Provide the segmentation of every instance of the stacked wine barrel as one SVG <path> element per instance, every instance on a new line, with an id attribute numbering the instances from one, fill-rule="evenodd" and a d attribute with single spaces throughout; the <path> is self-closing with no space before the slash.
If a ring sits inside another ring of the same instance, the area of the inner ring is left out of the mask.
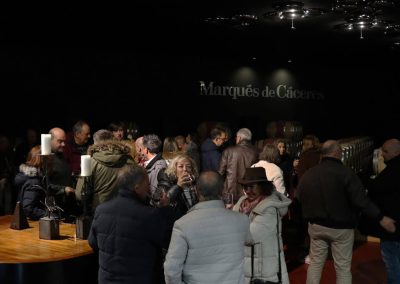
<path id="1" fill-rule="evenodd" d="M 267 138 L 256 141 L 256 145 L 258 149 L 262 150 L 263 146 L 267 144 L 274 144 L 278 139 L 282 139 L 286 141 L 287 150 L 290 154 L 294 155 L 302 149 L 303 128 L 300 122 L 294 121 L 272 121 L 267 124 L 266 128 Z"/>
<path id="2" fill-rule="evenodd" d="M 362 171 L 369 171 L 372 167 L 372 163 L 374 150 L 373 145 L 373 140 L 369 137 L 354 137 L 350 138 L 340 139 L 339 141 L 343 152 L 342 157 L 342 162 L 347 166 L 351 168 L 354 172 L 359 173 Z"/>
<path id="3" fill-rule="evenodd" d="M 267 124 L 266 130 L 268 138 L 282 138 L 290 140 L 298 140 L 302 139 L 303 135 L 303 128 L 301 124 L 299 122 L 295 121 L 272 121 Z"/>

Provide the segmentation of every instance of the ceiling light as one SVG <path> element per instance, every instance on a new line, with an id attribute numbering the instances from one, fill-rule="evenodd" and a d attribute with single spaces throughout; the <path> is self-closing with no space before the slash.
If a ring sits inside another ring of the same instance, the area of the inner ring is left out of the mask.
<path id="1" fill-rule="evenodd" d="M 362 8 L 351 11 L 351 13 L 349 12 L 345 18 L 346 23 L 344 23 L 334 26 L 338 29 L 351 30 L 360 30 L 360 39 L 364 39 L 363 31 L 370 29 L 375 29 L 379 30 L 380 29 L 384 31 L 384 32 L 388 32 L 390 27 L 395 25 L 391 25 L 388 21 L 380 20 L 377 16 L 376 12 L 372 9 L 363 7 Z"/>
<path id="2" fill-rule="evenodd" d="M 278 18 L 281 20 L 290 20 L 292 25 L 291 26 L 292 29 L 295 29 L 294 24 L 294 19 L 298 19 L 307 17 L 312 16 L 322 15 L 325 11 L 321 9 L 315 8 L 305 8 L 303 2 L 297 1 L 282 1 L 277 3 L 273 4 L 274 11 L 268 11 L 262 15 L 266 18 Z"/>

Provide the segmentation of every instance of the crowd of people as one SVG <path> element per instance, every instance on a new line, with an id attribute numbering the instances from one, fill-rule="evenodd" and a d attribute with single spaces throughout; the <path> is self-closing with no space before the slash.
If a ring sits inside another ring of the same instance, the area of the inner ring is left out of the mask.
<path id="1" fill-rule="evenodd" d="M 126 140 L 126 130 L 123 123 L 113 122 L 105 129 L 97 130 L 92 136 L 89 122 L 77 121 L 69 134 L 57 126 L 49 130 L 51 137 L 51 155 L 41 155 L 41 148 L 36 137 L 12 152 L 5 146 L 4 137 L 0 137 L 0 214 L 11 214 L 16 201 L 20 202 L 27 217 L 35 221 L 49 214 L 66 222 L 73 222 L 77 216 L 84 214 L 93 218 L 88 242 L 99 255 L 98 283 L 289 283 L 284 251 L 283 222 L 289 212 L 296 225 L 299 245 L 303 247 L 302 258 L 310 264 L 307 273 L 307 284 L 320 283 L 324 265 L 330 249 L 335 263 L 337 283 L 352 283 L 351 264 L 355 230 L 357 226 L 359 213 L 363 213 L 375 227 L 374 232 L 381 240 L 382 256 L 387 269 L 388 283 L 400 283 L 400 235 L 396 225 L 400 218 L 398 202 L 400 184 L 395 176 L 399 172 L 400 140 L 390 138 L 382 146 L 383 157 L 387 166 L 377 177 L 366 184 L 351 170 L 342 164 L 342 150 L 338 141 L 328 140 L 321 144 L 315 135 L 306 135 L 303 140 L 303 149 L 297 154 L 286 152 L 285 140 L 279 139 L 258 149 L 252 142 L 252 131 L 247 128 L 238 129 L 234 135 L 225 125 L 216 125 L 202 141 L 198 141 L 194 133 L 161 139 L 158 135 L 152 133 Z M 90 154 L 91 176 L 80 177 L 80 156 Z M 50 212 L 45 200 L 51 196 L 60 210 Z"/>

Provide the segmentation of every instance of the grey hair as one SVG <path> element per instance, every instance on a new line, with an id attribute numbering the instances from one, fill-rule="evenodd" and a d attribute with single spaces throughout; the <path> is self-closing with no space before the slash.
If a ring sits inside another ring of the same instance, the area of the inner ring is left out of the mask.
<path id="1" fill-rule="evenodd" d="M 155 134 L 149 134 L 143 136 L 143 145 L 149 152 L 153 154 L 157 154 L 161 152 L 162 143 L 159 137 Z"/>
<path id="2" fill-rule="evenodd" d="M 88 125 L 88 123 L 82 120 L 79 120 L 79 121 L 75 123 L 72 129 L 73 133 L 78 134 L 76 133 L 80 133 L 82 131 L 82 127 L 85 125 Z"/>
<path id="3" fill-rule="evenodd" d="M 126 165 L 120 169 L 118 173 L 117 182 L 117 186 L 120 188 L 126 189 L 132 191 L 136 185 L 140 184 L 144 179 L 144 178 L 148 178 L 146 170 L 142 167 L 135 165 Z"/>
<path id="4" fill-rule="evenodd" d="M 247 128 L 242 128 L 237 131 L 236 135 L 242 138 L 242 140 L 251 141 L 252 137 L 252 132 Z"/>
<path id="5" fill-rule="evenodd" d="M 100 129 L 93 134 L 93 138 L 94 144 L 98 144 L 100 142 L 108 140 L 112 140 L 114 137 L 112 132 L 106 129 Z"/>
<path id="6" fill-rule="evenodd" d="M 198 192 L 202 197 L 203 195 L 204 200 L 216 200 L 220 199 L 224 186 L 224 181 L 221 175 L 216 172 L 212 171 L 206 171 L 201 173 L 196 185 L 196 188 Z"/>

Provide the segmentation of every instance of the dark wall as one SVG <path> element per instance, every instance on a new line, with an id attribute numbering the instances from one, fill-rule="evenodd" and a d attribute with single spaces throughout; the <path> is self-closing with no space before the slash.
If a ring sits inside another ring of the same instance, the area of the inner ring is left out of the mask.
<path id="1" fill-rule="evenodd" d="M 293 120 L 301 122 L 306 133 L 314 133 L 323 138 L 339 138 L 357 135 L 370 135 L 379 140 L 399 136 L 399 116 L 394 99 L 398 90 L 399 72 L 390 69 L 358 68 L 351 66 L 332 66 L 285 63 L 280 64 L 268 59 L 256 60 L 244 60 L 230 56 L 220 58 L 147 53 L 130 50 L 105 50 L 90 48 L 71 48 L 15 47 L 4 49 L 0 56 L 3 63 L 0 67 L 2 79 L 2 130 L 15 133 L 29 125 L 34 125 L 43 132 L 56 125 L 69 129 L 75 121 L 82 118 L 88 120 L 94 129 L 103 128 L 111 121 L 118 120 L 136 121 L 143 132 L 155 132 L 164 135 L 173 135 L 195 129 L 198 123 L 204 120 L 228 122 L 234 129 L 244 126 L 250 127 L 258 138 L 265 137 L 265 125 L 271 120 Z M 233 100 L 231 96 L 206 96 L 200 94 L 200 81 L 225 86 L 251 87 L 262 89 L 267 85 L 272 88 L 280 84 L 286 84 L 302 90 L 309 90 L 323 95 L 323 99 L 289 99 L 253 97 L 241 97 Z M 12 110 L 11 119 L 4 109 Z M 283 72 L 289 77 L 279 76 Z M 11 102 L 5 104 L 5 98 Z"/>

